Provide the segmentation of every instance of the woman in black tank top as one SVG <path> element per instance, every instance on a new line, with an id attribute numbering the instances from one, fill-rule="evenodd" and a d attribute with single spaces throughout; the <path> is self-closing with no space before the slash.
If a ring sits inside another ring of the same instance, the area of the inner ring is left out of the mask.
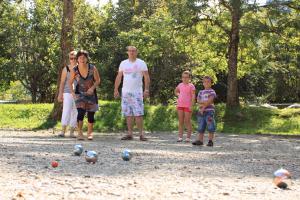
<path id="1" fill-rule="evenodd" d="M 95 112 L 98 110 L 98 101 L 96 93 L 96 88 L 100 83 L 100 78 L 99 73 L 96 67 L 88 63 L 88 52 L 84 51 L 85 50 L 80 50 L 77 54 L 76 58 L 77 58 L 78 65 L 75 67 L 71 73 L 70 80 L 70 86 L 75 79 L 77 82 L 76 90 L 71 89 L 72 95 L 74 96 L 76 105 L 78 112 L 77 120 L 78 122 L 78 140 L 84 140 L 83 133 L 82 134 L 83 121 L 85 113 L 87 112 L 88 120 L 88 131 L 87 135 L 89 140 L 93 139 L 92 131 L 93 133 L 93 125 L 95 120 L 94 117 Z"/>

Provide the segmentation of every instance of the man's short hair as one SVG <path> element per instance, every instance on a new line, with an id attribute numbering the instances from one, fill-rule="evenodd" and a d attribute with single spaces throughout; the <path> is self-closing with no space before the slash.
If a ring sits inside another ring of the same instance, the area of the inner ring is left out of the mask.
<path id="1" fill-rule="evenodd" d="M 127 51 L 131 48 L 135 49 L 137 52 L 137 48 L 134 46 L 130 46 L 132 45 L 126 47 Z"/>

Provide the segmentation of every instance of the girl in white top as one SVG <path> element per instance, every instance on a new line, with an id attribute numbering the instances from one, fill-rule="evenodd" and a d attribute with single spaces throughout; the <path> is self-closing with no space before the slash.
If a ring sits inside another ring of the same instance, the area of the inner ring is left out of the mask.
<path id="1" fill-rule="evenodd" d="M 64 68 L 62 72 L 59 91 L 58 100 L 59 102 L 63 102 L 63 109 L 61 121 L 62 126 L 62 130 L 59 136 L 64 138 L 66 130 L 67 126 L 70 126 L 70 137 L 75 138 L 74 131 L 76 127 L 77 123 L 77 110 L 74 99 L 71 93 L 69 86 L 70 73 L 77 64 L 76 57 L 77 52 L 72 50 L 69 54 L 69 58 L 70 64 Z"/>

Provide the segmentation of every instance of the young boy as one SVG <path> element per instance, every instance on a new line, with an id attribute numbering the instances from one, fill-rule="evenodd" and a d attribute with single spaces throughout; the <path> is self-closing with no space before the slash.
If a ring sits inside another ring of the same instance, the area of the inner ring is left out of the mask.
<path id="1" fill-rule="evenodd" d="M 209 133 L 209 141 L 207 145 L 208 146 L 212 147 L 213 146 L 213 142 L 214 134 L 216 129 L 216 125 L 214 117 L 215 108 L 213 103 L 215 98 L 216 98 L 216 94 L 214 90 L 212 89 L 211 88 L 212 84 L 212 80 L 210 76 L 206 76 L 203 78 L 203 82 L 204 90 L 199 91 L 197 98 L 197 102 L 199 105 L 199 111 L 197 116 L 198 128 L 198 136 L 197 140 L 192 143 L 194 145 L 203 145 L 205 128 L 206 130 L 206 127 Z"/>

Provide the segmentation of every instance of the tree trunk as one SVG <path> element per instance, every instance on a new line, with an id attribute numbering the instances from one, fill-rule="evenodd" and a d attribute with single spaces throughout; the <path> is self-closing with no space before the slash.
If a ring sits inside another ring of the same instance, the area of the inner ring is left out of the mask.
<path id="1" fill-rule="evenodd" d="M 57 120 L 61 119 L 62 108 L 62 104 L 58 102 L 57 98 L 59 93 L 59 86 L 60 82 L 61 74 L 63 67 L 67 65 L 68 61 L 68 53 L 72 50 L 73 34 L 73 21 L 74 9 L 74 5 L 72 0 L 64 0 L 63 3 L 63 13 L 62 20 L 61 41 L 61 50 L 60 63 L 58 67 L 57 88 L 55 97 L 54 102 L 54 106 L 51 115 L 52 119 Z"/>
<path id="2" fill-rule="evenodd" d="M 227 89 L 227 101 L 226 103 L 228 107 L 235 107 L 239 106 L 238 88 L 237 79 L 237 65 L 238 51 L 239 39 L 240 19 L 240 8 L 237 4 L 236 6 L 238 7 L 233 7 L 231 14 L 232 20 L 230 35 L 229 36 L 230 38 L 228 50 L 228 68 Z"/>
<path id="3" fill-rule="evenodd" d="M 32 90 L 31 93 L 31 102 L 33 103 L 37 103 L 37 94 L 36 90 Z"/>
<path id="4" fill-rule="evenodd" d="M 32 81 L 34 82 L 31 82 L 30 86 L 31 100 L 32 103 L 37 103 L 37 88 L 36 81 Z"/>

